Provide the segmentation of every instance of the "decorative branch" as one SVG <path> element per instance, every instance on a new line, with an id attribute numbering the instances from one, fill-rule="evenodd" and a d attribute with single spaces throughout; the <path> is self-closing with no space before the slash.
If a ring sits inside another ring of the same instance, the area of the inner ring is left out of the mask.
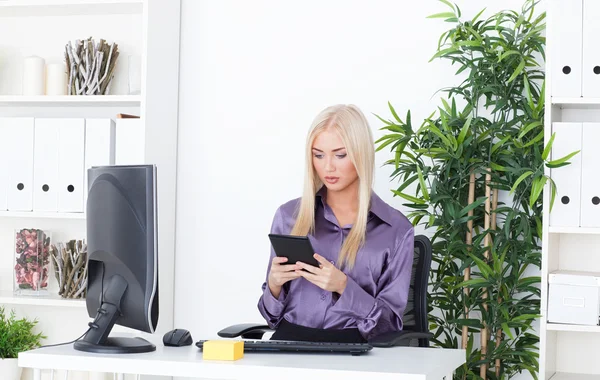
<path id="1" fill-rule="evenodd" d="M 64 244 L 58 242 L 58 248 L 53 244 L 50 251 L 53 259 L 54 269 L 59 286 L 58 294 L 65 298 L 84 298 L 86 294 L 88 267 L 88 261 L 87 246 L 84 241 L 78 240 L 72 240 Z"/>
<path id="2" fill-rule="evenodd" d="M 67 72 L 69 78 L 68 95 L 105 95 L 109 94 L 110 89 L 119 53 L 117 44 L 108 45 L 104 39 L 100 39 L 99 43 L 95 43 L 91 37 L 86 40 L 76 40 L 74 45 L 69 41 L 65 47 L 65 57 Z"/>

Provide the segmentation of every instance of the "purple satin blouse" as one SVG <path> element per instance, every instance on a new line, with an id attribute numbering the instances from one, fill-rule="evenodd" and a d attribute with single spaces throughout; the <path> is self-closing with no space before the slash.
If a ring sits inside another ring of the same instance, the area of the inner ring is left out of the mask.
<path id="1" fill-rule="evenodd" d="M 262 285 L 263 292 L 258 303 L 258 309 L 271 328 L 276 328 L 283 318 L 292 323 L 312 328 L 331 329 L 357 328 L 365 339 L 387 332 L 401 330 L 403 326 L 402 318 L 407 302 L 414 250 L 414 229 L 409 220 L 400 212 L 387 204 L 373 192 L 367 226 L 365 243 L 358 252 L 353 270 L 343 269 L 347 277 L 347 285 L 342 295 L 326 291 L 320 288 L 303 278 L 299 278 L 285 283 L 278 299 L 272 295 L 266 281 Z M 335 264 L 341 247 L 350 230 L 351 225 L 339 226 L 333 212 L 326 202 L 326 191 L 324 187 L 316 194 L 315 231 L 309 238 L 316 252 Z M 278 234 L 290 234 L 295 221 L 295 213 L 300 202 L 299 198 L 281 205 L 276 211 L 270 232 Z M 267 269 L 267 278 L 275 252 L 272 247 Z"/>

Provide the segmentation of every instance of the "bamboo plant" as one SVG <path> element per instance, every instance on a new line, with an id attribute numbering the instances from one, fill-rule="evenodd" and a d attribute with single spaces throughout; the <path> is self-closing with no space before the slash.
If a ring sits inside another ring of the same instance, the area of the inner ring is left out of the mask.
<path id="1" fill-rule="evenodd" d="M 394 167 L 390 180 L 399 184 L 392 192 L 408 202 L 404 204 L 412 211 L 407 215 L 414 225 L 422 224 L 432 239 L 433 259 L 429 297 L 430 330 L 434 333 L 433 345 L 448 348 L 463 347 L 467 353 L 466 363 L 455 372 L 455 379 L 508 379 L 526 370 L 537 380 L 539 339 L 532 326 L 540 312 L 540 276 L 527 274 L 528 270 L 538 271 L 541 265 L 542 193 L 545 187 L 551 190 L 551 203 L 556 195 L 555 183 L 544 173 L 544 167 L 557 167 L 569 164 L 568 160 L 576 153 L 551 161 L 549 155 L 553 139 L 544 147 L 544 107 L 545 13 L 535 14 L 537 1 L 527 0 L 519 11 L 505 10 L 483 19 L 484 9 L 470 20 L 463 20 L 459 7 L 445 0 L 440 0 L 449 10 L 429 17 L 443 19 L 452 26 L 440 36 L 434 59 L 450 60 L 457 69 L 455 78 L 461 78 L 461 84 L 443 89 L 439 107 L 414 130 L 409 109 L 402 119 L 391 104 L 389 119 L 376 115 L 384 124 L 385 135 L 376 142 L 377 151 L 390 147 L 392 158 L 385 163 Z"/>

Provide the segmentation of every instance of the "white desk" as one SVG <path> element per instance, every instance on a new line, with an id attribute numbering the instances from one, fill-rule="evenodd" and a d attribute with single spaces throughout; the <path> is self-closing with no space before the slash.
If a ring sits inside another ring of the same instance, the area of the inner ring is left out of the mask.
<path id="1" fill-rule="evenodd" d="M 18 363 L 20 367 L 34 368 L 34 380 L 41 380 L 41 370 L 56 370 L 109 372 L 146 375 L 173 376 L 193 378 L 230 379 L 313 379 L 376 380 L 381 379 L 410 380 L 451 380 L 453 371 L 465 362 L 465 351 L 430 348 L 411 348 L 405 347 L 375 348 L 369 353 L 361 356 L 322 354 L 246 353 L 242 359 L 232 362 L 204 361 L 198 348 L 193 345 L 184 347 L 165 347 L 161 344 L 157 344 L 157 350 L 153 353 L 120 355 L 100 355 L 77 351 L 71 345 L 38 349 L 19 354 Z"/>

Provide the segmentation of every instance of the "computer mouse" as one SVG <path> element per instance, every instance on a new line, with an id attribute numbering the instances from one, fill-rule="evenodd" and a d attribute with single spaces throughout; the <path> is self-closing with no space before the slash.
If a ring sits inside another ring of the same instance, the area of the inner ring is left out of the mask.
<path id="1" fill-rule="evenodd" d="M 165 346 L 172 346 L 176 347 L 192 345 L 193 341 L 192 337 L 190 332 L 184 329 L 175 329 L 170 331 L 165 334 L 163 338 L 163 342 Z"/>

